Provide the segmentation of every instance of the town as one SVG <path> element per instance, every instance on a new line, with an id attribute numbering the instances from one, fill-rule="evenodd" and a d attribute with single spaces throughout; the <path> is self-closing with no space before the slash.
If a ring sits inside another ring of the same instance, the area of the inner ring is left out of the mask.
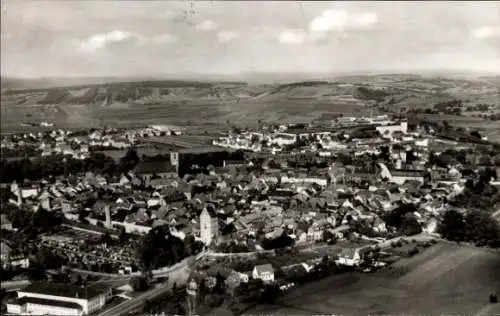
<path id="1" fill-rule="evenodd" d="M 138 129 L 105 128 L 74 131 L 59 129 L 2 136 L 1 144 L 2 313 L 15 314 L 97 315 L 206 314 L 210 308 L 224 308 L 234 314 L 241 314 L 258 302 L 269 302 L 303 284 L 337 274 L 374 273 L 379 270 L 403 273 L 397 266 L 398 262 L 443 244 L 461 244 L 493 250 L 500 247 L 500 146 L 473 130 L 458 129 L 446 121 L 437 123 L 408 117 L 381 115 L 365 117 L 338 117 L 329 121 L 287 124 L 260 121 L 255 128 L 228 126 L 217 131 L 199 131 L 168 125 L 156 125 Z M 497 292 L 491 292 L 486 301 L 497 303 Z"/>

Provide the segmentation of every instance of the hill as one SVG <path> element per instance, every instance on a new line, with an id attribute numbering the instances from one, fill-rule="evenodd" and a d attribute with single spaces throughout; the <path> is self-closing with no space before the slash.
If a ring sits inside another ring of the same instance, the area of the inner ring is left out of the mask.
<path id="1" fill-rule="evenodd" d="M 21 123 L 38 124 L 45 120 L 61 127 L 86 127 L 90 126 L 170 123 L 190 125 L 197 124 L 233 122 L 243 124 L 264 120 L 305 120 L 320 119 L 328 114 L 335 113 L 360 115 L 383 109 L 388 110 L 406 109 L 416 107 L 432 107 L 434 103 L 459 98 L 470 104 L 487 103 L 499 107 L 499 89 L 495 77 L 484 77 L 480 80 L 434 77 L 406 74 L 391 74 L 387 75 L 356 75 L 336 77 L 330 80 L 311 80 L 287 83 L 260 84 L 229 81 L 155 80 L 146 78 L 140 79 L 93 78 L 36 80 L 6 79 L 2 80 L 2 131 L 19 129 Z"/>

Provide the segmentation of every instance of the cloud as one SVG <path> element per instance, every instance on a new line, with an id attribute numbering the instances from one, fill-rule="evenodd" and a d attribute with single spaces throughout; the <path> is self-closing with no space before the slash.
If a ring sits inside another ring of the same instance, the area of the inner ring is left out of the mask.
<path id="1" fill-rule="evenodd" d="M 303 43 L 306 39 L 308 34 L 304 31 L 299 29 L 291 29 L 283 32 L 279 35 L 279 40 L 281 43 L 288 44 L 298 44 Z"/>
<path id="2" fill-rule="evenodd" d="M 322 14 L 316 17 L 310 22 L 309 27 L 310 32 L 316 32 L 320 33 L 329 31 L 333 29 L 341 29 L 346 23 L 348 19 L 349 13 L 345 10 L 327 10 L 322 12 Z"/>
<path id="3" fill-rule="evenodd" d="M 219 31 L 217 35 L 218 40 L 220 43 L 224 43 L 228 42 L 232 40 L 237 36 L 234 32 L 230 31 Z"/>
<path id="4" fill-rule="evenodd" d="M 309 25 L 309 31 L 312 33 L 325 33 L 331 31 L 341 31 L 353 29 L 366 28 L 371 26 L 378 22 L 378 18 L 377 14 L 373 12 L 359 13 L 351 13 L 343 9 L 339 10 L 335 9 L 336 10 L 326 10 L 312 20 Z"/>
<path id="5" fill-rule="evenodd" d="M 196 29 L 202 31 L 212 31 L 217 29 L 218 27 L 216 23 L 210 20 L 206 20 L 196 25 L 195 26 Z"/>
<path id="6" fill-rule="evenodd" d="M 354 22 L 353 24 L 357 26 L 363 27 L 368 26 L 368 27 L 378 22 L 378 18 L 376 13 L 372 12 L 367 12 L 369 13 L 364 13 L 355 17 L 353 21 Z"/>
<path id="7" fill-rule="evenodd" d="M 473 30 L 473 36 L 479 39 L 488 39 L 488 38 L 500 36 L 500 27 L 496 27 L 484 26 Z"/>
<path id="8" fill-rule="evenodd" d="M 155 36 L 152 38 L 152 42 L 159 44 L 170 43 L 174 43 L 178 41 L 178 39 L 176 36 L 166 33 L 164 34 L 163 34 Z"/>
<path id="9" fill-rule="evenodd" d="M 108 45 L 113 43 L 117 43 L 129 40 L 135 36 L 131 33 L 117 30 L 105 33 L 93 35 L 86 39 L 81 43 L 81 49 L 86 52 L 92 53 L 104 48 Z"/>

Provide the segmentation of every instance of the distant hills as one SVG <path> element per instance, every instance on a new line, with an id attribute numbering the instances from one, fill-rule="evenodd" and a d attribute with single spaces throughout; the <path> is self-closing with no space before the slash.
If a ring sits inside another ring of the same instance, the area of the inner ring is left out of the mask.
<path id="1" fill-rule="evenodd" d="M 37 123 L 47 121 L 63 126 L 98 126 L 104 124 L 156 123 L 203 122 L 220 122 L 276 119 L 283 120 L 292 117 L 313 119 L 331 113 L 355 113 L 370 108 L 430 107 L 436 102 L 458 98 L 476 103 L 499 104 L 499 77 L 491 76 L 471 79 L 404 74 L 345 75 L 328 78 L 302 77 L 298 80 L 283 80 L 300 75 L 282 74 L 281 81 L 279 77 L 263 74 L 259 80 L 243 82 L 229 76 L 216 78 L 192 80 L 188 78 L 173 80 L 160 80 L 152 78 L 96 78 L 2 79 L 2 128 L 9 126 L 18 126 L 23 122 Z"/>

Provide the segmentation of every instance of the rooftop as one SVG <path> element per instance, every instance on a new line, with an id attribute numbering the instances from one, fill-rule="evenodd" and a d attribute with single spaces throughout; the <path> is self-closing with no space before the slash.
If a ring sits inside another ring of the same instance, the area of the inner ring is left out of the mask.
<path id="1" fill-rule="evenodd" d="M 259 265 L 255 266 L 255 270 L 256 269 L 258 274 L 267 273 L 273 273 L 274 270 L 271 264 L 262 264 L 264 265 Z"/>
<path id="2" fill-rule="evenodd" d="M 29 297 L 25 297 L 27 296 L 20 298 L 12 300 L 13 301 L 8 302 L 8 304 L 17 305 L 24 305 L 28 303 L 40 305 L 50 306 L 54 306 L 72 309 L 76 309 L 80 310 L 82 309 L 81 305 L 78 304 L 73 302 L 69 302 L 53 300 L 39 298 Z"/>
<path id="3" fill-rule="evenodd" d="M 104 293 L 108 290 L 107 288 L 85 287 L 75 286 L 66 284 L 58 283 L 33 283 L 20 292 L 27 293 L 34 293 L 41 294 L 50 295 L 69 298 L 73 298 L 90 299 Z"/>
<path id="4" fill-rule="evenodd" d="M 176 170 L 175 166 L 173 166 L 167 161 L 142 161 L 137 164 L 133 170 L 133 173 L 138 174 L 159 173 L 172 172 L 176 172 Z"/>

